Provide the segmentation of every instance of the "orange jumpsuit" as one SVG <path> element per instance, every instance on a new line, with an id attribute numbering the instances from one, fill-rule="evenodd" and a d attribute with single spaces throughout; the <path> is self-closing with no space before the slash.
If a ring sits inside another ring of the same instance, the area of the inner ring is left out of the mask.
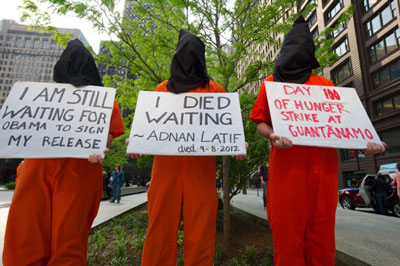
<path id="1" fill-rule="evenodd" d="M 102 167 L 100 163 L 92 164 L 87 159 L 65 158 L 55 159 L 26 159 L 21 177 L 14 193 L 9 213 L 6 230 L 3 257 L 3 266 L 48 265 L 69 265 L 73 266 L 86 265 L 86 260 L 88 236 L 93 221 L 97 214 L 102 192 Z M 114 101 L 109 133 L 115 138 L 123 134 L 124 130 L 118 106 Z"/>
<path id="2" fill-rule="evenodd" d="M 335 262 L 335 237 L 334 233 L 335 219 L 335 213 L 337 205 L 338 179 L 338 168 L 337 155 L 335 149 L 294 145 L 292 148 L 278 150 L 271 145 L 269 176 L 267 195 L 267 211 L 269 223 L 273 234 L 274 260 L 276 266 L 294 266 L 310 265 L 333 266 Z M 250 117 L 253 122 L 258 123 L 264 122 L 272 126 L 264 82 L 260 88 L 259 94 Z M 334 86 L 329 80 L 312 74 L 304 84 Z M 273 81 L 273 77 L 269 76 L 265 81 Z"/>
<path id="3" fill-rule="evenodd" d="M 218 205 L 216 186 L 216 169 L 214 156 L 155 156 L 153 165 L 151 183 L 148 194 L 149 223 L 142 258 L 142 266 L 176 266 L 178 232 L 183 212 L 184 230 L 184 260 L 186 266 L 208 266 L 213 265 L 216 224 Z M 211 80 L 205 88 L 198 87 L 187 92 L 225 92 L 225 88 Z M 168 91 L 165 81 L 157 87 L 156 91 Z"/>

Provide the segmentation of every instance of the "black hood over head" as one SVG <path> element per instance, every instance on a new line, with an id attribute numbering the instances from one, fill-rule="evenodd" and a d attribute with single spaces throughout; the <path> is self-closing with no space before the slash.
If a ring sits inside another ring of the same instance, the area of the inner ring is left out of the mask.
<path id="1" fill-rule="evenodd" d="M 205 58 L 205 44 L 195 35 L 182 30 L 179 33 L 179 39 L 175 55 L 173 57 L 170 70 L 170 78 L 168 81 L 167 86 L 168 90 L 174 93 L 181 93 L 200 86 L 204 87 L 208 84 L 210 79 L 207 73 Z"/>
<path id="2" fill-rule="evenodd" d="M 315 45 L 307 23 L 301 15 L 294 23 L 291 29 L 285 37 L 280 51 L 275 62 L 273 76 L 274 81 L 282 82 L 297 83 L 302 84 L 307 81 L 311 74 L 313 69 L 317 68 L 320 66 L 315 56 Z"/>
<path id="3" fill-rule="evenodd" d="M 69 83 L 75 86 L 93 85 L 98 86 L 103 86 L 100 76 L 93 57 L 87 48 L 83 44 L 80 40 L 76 39 L 69 42 L 67 46 L 63 52 L 60 58 L 54 67 L 54 71 L 53 80 L 59 83 Z"/>

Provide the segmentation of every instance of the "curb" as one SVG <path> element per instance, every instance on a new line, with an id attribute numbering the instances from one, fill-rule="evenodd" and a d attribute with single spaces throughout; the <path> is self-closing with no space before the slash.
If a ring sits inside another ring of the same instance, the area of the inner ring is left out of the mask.
<path id="1" fill-rule="evenodd" d="M 143 203 L 142 203 L 127 210 L 105 221 L 91 228 L 90 233 L 88 234 L 93 234 L 95 232 L 101 227 L 110 223 L 114 219 L 119 217 L 129 212 L 142 208 L 147 205 L 147 201 Z"/>

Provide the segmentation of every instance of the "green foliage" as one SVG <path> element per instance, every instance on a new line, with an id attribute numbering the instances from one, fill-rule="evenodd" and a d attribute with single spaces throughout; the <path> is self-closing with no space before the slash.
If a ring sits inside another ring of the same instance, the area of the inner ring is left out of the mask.
<path id="1" fill-rule="evenodd" d="M 103 251 L 104 253 L 105 241 L 105 231 L 104 227 L 95 232 L 94 234 L 89 236 L 89 244 L 91 244 L 93 248 L 88 252 L 87 261 L 87 265 L 95 265 L 99 263 L 103 258 L 104 256 Z"/>
<path id="2" fill-rule="evenodd" d="M 110 150 L 108 154 L 107 153 L 103 164 L 103 169 L 109 173 L 114 169 L 116 164 L 124 165 L 128 162 L 128 158 L 126 154 L 126 148 L 125 139 L 129 137 L 128 136 L 127 133 L 113 140 L 109 149 Z"/>
<path id="3" fill-rule="evenodd" d="M 256 250 L 255 246 L 246 246 L 245 249 L 245 253 L 244 257 L 247 263 L 251 264 L 255 264 L 254 263 L 256 259 Z"/>
<path id="4" fill-rule="evenodd" d="M 14 190 L 16 185 L 16 183 L 14 182 L 10 182 L 6 184 L 5 185 L 5 186 L 7 189 Z"/>
<path id="5" fill-rule="evenodd" d="M 184 242 L 184 232 L 183 230 L 179 230 L 178 233 L 178 242 L 177 240 L 178 246 L 183 246 Z"/>
<path id="6" fill-rule="evenodd" d="M 176 265 L 179 266 L 184 266 L 184 257 L 182 256 L 183 257 L 179 257 L 177 260 L 177 261 Z"/>
<path id="7" fill-rule="evenodd" d="M 222 246 L 217 246 L 215 247 L 214 260 L 214 265 L 218 265 L 218 264 L 222 258 L 223 257 L 224 247 Z"/>

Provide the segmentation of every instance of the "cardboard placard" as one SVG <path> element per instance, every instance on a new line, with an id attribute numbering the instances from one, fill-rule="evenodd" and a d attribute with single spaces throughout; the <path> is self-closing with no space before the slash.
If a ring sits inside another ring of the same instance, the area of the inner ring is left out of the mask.
<path id="1" fill-rule="evenodd" d="M 131 130 L 127 152 L 143 154 L 176 155 L 225 155 L 246 154 L 244 135 L 238 93 L 191 93 L 175 94 L 167 92 L 158 92 L 140 91 Z"/>
<path id="2" fill-rule="evenodd" d="M 95 86 L 89 86 L 75 87 L 69 84 L 53 83 L 16 82 L 0 112 L 0 157 L 5 158 L 57 158 L 61 157 L 78 158 L 86 158 L 93 153 L 102 154 L 106 146 L 115 93 L 115 89 Z"/>
<path id="3" fill-rule="evenodd" d="M 269 107 L 275 135 L 288 137 L 294 144 L 298 145 L 328 147 L 350 149 L 365 149 L 368 142 L 382 143 L 373 126 L 354 88 L 341 87 L 319 86 L 274 82 L 265 82 L 265 84 Z"/>

